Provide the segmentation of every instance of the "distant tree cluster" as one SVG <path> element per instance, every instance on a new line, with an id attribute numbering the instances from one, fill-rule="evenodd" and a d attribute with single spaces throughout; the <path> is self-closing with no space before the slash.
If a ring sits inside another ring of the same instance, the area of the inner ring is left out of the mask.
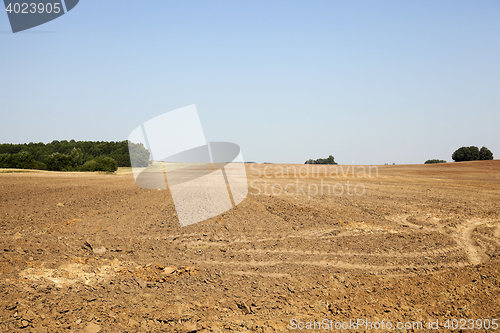
<path id="1" fill-rule="evenodd" d="M 326 164 L 337 165 L 337 163 L 335 161 L 333 156 L 331 155 L 330 154 L 328 158 L 322 158 L 314 160 L 312 159 L 307 160 L 304 164 Z"/>
<path id="2" fill-rule="evenodd" d="M 493 153 L 487 148 L 483 146 L 480 150 L 475 146 L 470 146 L 468 147 L 462 147 L 456 150 L 452 155 L 452 159 L 456 162 L 465 161 L 488 160 L 493 160 Z"/>
<path id="3" fill-rule="evenodd" d="M 59 141 L 55 140 L 48 144 L 40 143 L 18 144 L 0 144 L 0 168 L 10 168 L 33 169 L 56 171 L 103 171 L 112 172 L 116 171 L 118 167 L 131 167 L 129 154 L 128 141 L 114 142 L 100 142 L 67 140 Z M 135 144 L 133 147 L 143 156 L 147 156 L 145 164 L 149 163 L 149 153 L 142 144 Z"/>
<path id="4" fill-rule="evenodd" d="M 447 161 L 443 160 L 435 159 L 431 159 L 424 162 L 426 163 L 423 164 L 428 164 L 443 163 L 447 163 Z"/>

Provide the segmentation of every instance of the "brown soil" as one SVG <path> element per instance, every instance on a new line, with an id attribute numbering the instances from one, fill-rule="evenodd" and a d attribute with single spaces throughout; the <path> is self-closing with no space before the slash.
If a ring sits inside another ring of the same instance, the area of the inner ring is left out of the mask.
<path id="1" fill-rule="evenodd" d="M 292 330 L 291 320 L 304 323 L 325 320 L 341 323 L 361 319 L 373 322 L 423 322 L 426 329 L 429 321 L 439 320 L 439 332 L 448 331 L 442 325 L 449 319 L 500 319 L 500 160 L 426 165 L 381 166 L 368 177 L 368 167 L 354 166 L 322 167 L 298 165 L 247 165 L 250 194 L 239 206 L 217 217 L 186 227 L 180 227 L 169 191 L 138 189 L 131 174 L 24 172 L 0 173 L 0 332 L 46 332 L 284 332 Z M 364 326 L 336 331 L 375 331 Z M 314 193 L 322 181 L 324 193 Z"/>

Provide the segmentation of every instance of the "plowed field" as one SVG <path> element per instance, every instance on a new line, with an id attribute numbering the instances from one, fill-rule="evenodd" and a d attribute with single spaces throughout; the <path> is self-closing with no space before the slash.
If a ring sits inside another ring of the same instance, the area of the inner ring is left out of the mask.
<path id="1" fill-rule="evenodd" d="M 418 326 L 409 328 L 407 323 L 422 323 L 424 330 L 438 319 L 439 332 L 448 331 L 446 320 L 479 320 L 485 325 L 500 317 L 500 160 L 429 165 L 349 166 L 317 166 L 262 164 L 247 164 L 249 195 L 241 204 L 221 215 L 186 227 L 180 227 L 169 190 L 148 190 L 137 187 L 131 174 L 123 170 L 117 174 L 0 171 L 0 332 L 276 332 L 299 331 L 321 322 L 333 331 L 391 331 L 373 327 L 373 323 L 392 322 L 394 332 L 398 323 L 404 323 L 400 331 L 418 331 Z M 359 320 L 372 323 L 354 327 L 351 322 Z M 478 322 L 474 322 L 472 331 L 479 329 Z"/>

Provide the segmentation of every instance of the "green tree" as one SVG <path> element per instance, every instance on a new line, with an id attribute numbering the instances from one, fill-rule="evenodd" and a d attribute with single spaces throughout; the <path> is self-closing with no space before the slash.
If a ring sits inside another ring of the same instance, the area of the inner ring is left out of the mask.
<path id="1" fill-rule="evenodd" d="M 332 155 L 328 155 L 330 156 L 326 159 L 325 163 L 326 162 L 325 164 L 330 164 L 334 165 L 338 164 L 336 163 L 334 157 Z"/>
<path id="2" fill-rule="evenodd" d="M 479 153 L 479 159 L 482 160 L 493 160 L 493 153 L 487 148 L 483 146 L 480 150 Z"/>
<path id="3" fill-rule="evenodd" d="M 30 169 L 34 168 L 35 162 L 33 155 L 29 152 L 27 151 L 23 151 L 13 155 L 13 167 L 17 168 L 26 169 Z"/>
<path id="4" fill-rule="evenodd" d="M 74 147 L 71 151 L 70 156 L 72 163 L 74 167 L 77 167 L 82 165 L 84 161 L 84 155 L 81 148 L 78 148 Z"/>
<path id="5" fill-rule="evenodd" d="M 130 158 L 131 162 L 131 166 L 136 167 L 146 167 L 149 165 L 150 161 L 150 154 L 148 150 L 144 147 L 142 143 L 141 144 L 137 144 L 130 142 L 129 141 Z"/>
<path id="6" fill-rule="evenodd" d="M 464 161 L 468 161 L 469 153 L 469 148 L 467 147 L 461 147 L 455 151 L 452 155 L 452 159 L 456 162 Z"/>
<path id="7" fill-rule="evenodd" d="M 469 161 L 474 161 L 479 160 L 479 148 L 475 146 L 470 146 L 469 149 Z"/>
<path id="8" fill-rule="evenodd" d="M 0 155 L 0 168 L 11 168 L 12 159 L 12 155 L 8 153 L 3 153 L 1 154 Z"/>
<path id="9" fill-rule="evenodd" d="M 60 154 L 62 153 L 55 152 L 45 158 L 44 162 L 47 167 L 48 170 L 53 171 L 61 171 L 68 170 L 70 166 L 71 168 L 72 166 L 71 157 L 65 154 Z"/>

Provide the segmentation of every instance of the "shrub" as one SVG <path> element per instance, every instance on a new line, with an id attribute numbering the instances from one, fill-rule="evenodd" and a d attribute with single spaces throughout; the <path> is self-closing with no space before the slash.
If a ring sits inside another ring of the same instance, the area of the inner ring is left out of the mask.
<path id="1" fill-rule="evenodd" d="M 426 163 L 423 164 L 428 164 L 443 163 L 447 163 L 447 161 L 443 160 L 435 159 L 431 159 L 424 162 Z"/>
<path id="2" fill-rule="evenodd" d="M 43 170 L 47 170 L 47 167 L 45 163 L 37 161 L 35 161 L 33 169 L 34 167 L 34 169 Z"/>
<path id="3" fill-rule="evenodd" d="M 113 158 L 107 157 L 102 157 L 104 158 L 99 158 L 97 159 L 99 171 L 114 172 L 117 170 L 117 162 Z"/>
<path id="4" fill-rule="evenodd" d="M 103 157 L 105 158 L 98 158 L 85 162 L 82 166 L 78 168 L 78 171 L 96 171 L 115 172 L 117 169 L 117 163 L 114 159 L 107 157 Z"/>
<path id="5" fill-rule="evenodd" d="M 91 161 L 86 161 L 82 166 L 77 169 L 80 171 L 92 171 L 90 172 L 96 171 L 97 167 L 97 162 L 94 160 L 89 160 Z"/>

